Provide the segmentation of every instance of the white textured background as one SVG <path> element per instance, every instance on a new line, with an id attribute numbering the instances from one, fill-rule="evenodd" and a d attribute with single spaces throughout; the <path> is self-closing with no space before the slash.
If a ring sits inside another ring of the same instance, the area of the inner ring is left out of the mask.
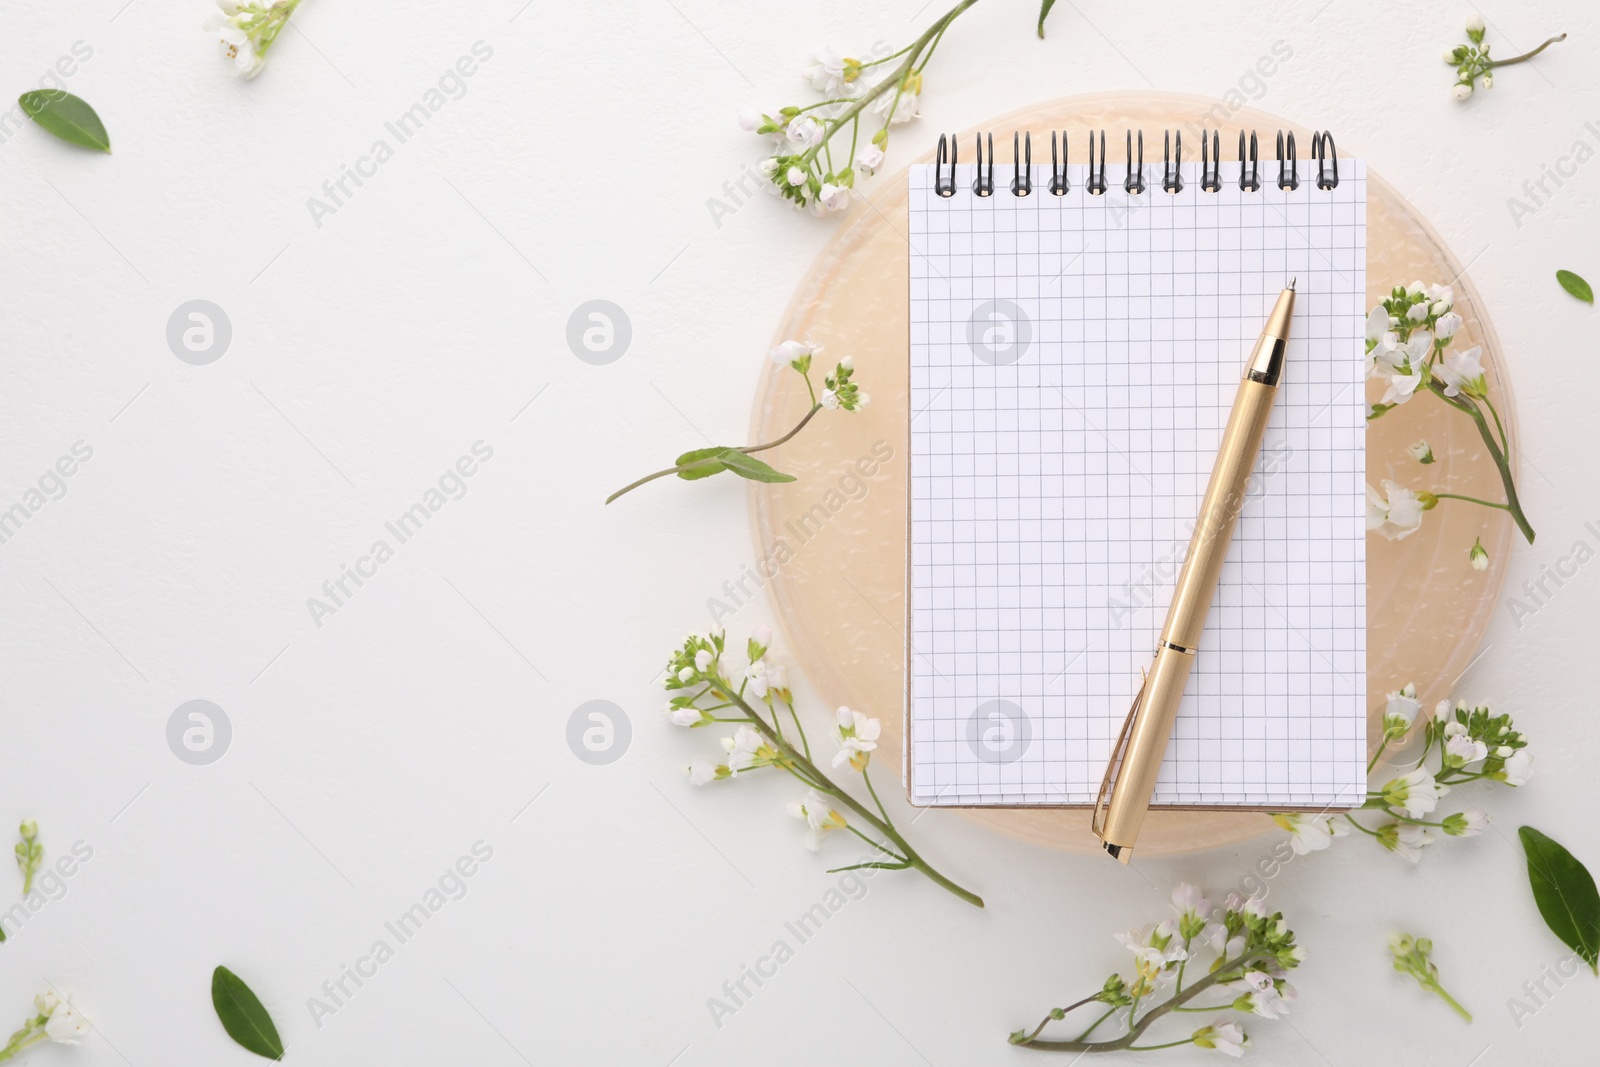
<path id="1" fill-rule="evenodd" d="M 713 740 L 662 727 L 653 679 L 664 654 L 751 555 L 742 484 L 657 485 L 606 511 L 604 493 L 706 436 L 737 442 L 776 317 L 830 229 L 762 198 L 715 225 L 706 204 L 759 153 L 731 119 L 738 104 L 797 101 L 809 49 L 906 42 L 935 13 L 908 3 L 733 5 L 687 0 L 594 4 L 306 2 L 259 81 L 234 83 L 205 33 L 203 0 L 8 4 L 0 50 L 8 94 L 26 89 L 80 40 L 94 51 L 68 83 L 106 119 L 116 154 L 102 158 L 14 124 L 0 134 L 6 348 L 0 387 L 0 506 L 9 506 L 80 439 L 94 456 L 0 551 L 0 672 L 5 692 L 0 824 L 35 816 L 52 857 L 82 840 L 94 855 L 0 952 L 0 1028 L 47 982 L 73 992 L 99 1029 L 82 1049 L 39 1049 L 35 1063 L 246 1064 L 211 1015 L 209 971 L 225 961 L 270 1003 L 296 1063 L 859 1063 L 963 1065 L 1039 1061 L 1003 1038 L 1127 963 L 1109 934 L 1163 914 L 1172 880 L 1235 887 L 1273 843 L 1126 868 L 1020 846 L 935 811 L 914 827 L 927 855 L 991 902 L 978 913 L 912 876 L 880 876 L 719 1029 L 705 1004 L 833 885 L 781 809 L 796 790 L 774 778 L 691 792 L 680 768 Z M 1527 504 L 1542 537 L 1514 561 L 1511 589 L 1594 536 L 1592 313 L 1555 287 L 1558 266 L 1600 279 L 1594 204 L 1600 165 L 1588 163 L 1518 228 L 1505 201 L 1581 140 L 1600 150 L 1599 30 L 1589 4 L 1499 5 L 1486 11 L 1496 51 L 1574 35 L 1464 108 L 1449 101 L 1441 49 L 1460 40 L 1461 4 L 1058 4 L 1046 42 L 1033 38 L 1034 4 L 986 0 L 955 25 L 929 71 L 923 123 L 897 132 L 892 169 L 944 130 L 1059 94 L 1149 86 L 1222 96 L 1280 39 L 1295 53 L 1255 94 L 1261 107 L 1336 132 L 1438 227 L 1489 302 L 1520 401 Z M 1566 953 L 1537 919 L 1511 835 L 1533 821 L 1597 865 L 1591 672 L 1597 575 L 1586 568 L 1520 628 L 1504 610 L 1459 694 L 1518 711 L 1539 755 L 1532 786 L 1483 794 L 1498 831 L 1438 847 L 1415 869 L 1358 840 L 1287 867 L 1269 885 L 1310 954 L 1292 1017 L 1250 1026 L 1261 1063 L 1557 1064 L 1593 1058 L 1595 979 L 1571 982 L 1518 1029 L 1505 1002 Z M 412 542 L 318 629 L 304 603 L 480 439 L 494 456 Z M 494 855 L 445 909 L 318 1029 L 305 1004 L 480 839 Z M 305 203 L 481 39 L 494 57 L 320 228 Z M 1448 986 L 1479 1015 L 1470 1027 L 1390 970 L 1383 938 L 1396 927 L 1433 935 Z M 167 749 L 165 723 L 178 704 L 199 697 L 225 708 L 235 735 L 220 763 L 190 767 Z M 581 763 L 565 743 L 567 716 L 591 698 L 616 701 L 633 721 L 632 747 L 609 767 Z M 168 315 L 195 297 L 224 307 L 235 336 L 222 360 L 200 368 L 177 360 L 164 339 Z M 596 368 L 567 350 L 566 318 L 593 297 L 625 307 L 635 334 L 622 360 Z"/>

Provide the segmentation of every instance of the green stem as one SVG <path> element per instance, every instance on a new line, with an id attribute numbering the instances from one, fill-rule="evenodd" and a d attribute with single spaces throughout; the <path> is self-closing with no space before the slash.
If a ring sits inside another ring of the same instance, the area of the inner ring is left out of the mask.
<path id="1" fill-rule="evenodd" d="M 1353 827 L 1362 832 L 1374 837 L 1380 837 L 1379 833 L 1368 828 L 1358 822 L 1350 815 L 1346 813 L 1345 818 Z"/>
<path id="2" fill-rule="evenodd" d="M 828 129 L 821 142 L 807 150 L 801 157 L 802 164 L 808 167 L 831 137 L 847 123 L 856 118 L 864 109 L 893 85 L 898 97 L 903 79 L 913 68 L 918 58 L 929 43 L 935 41 L 957 17 L 978 0 L 962 0 L 957 5 L 929 27 L 921 36 L 905 49 L 905 59 L 894 71 L 855 100 L 850 107 L 829 121 Z M 893 113 L 892 109 L 888 118 L 892 121 Z"/>
<path id="3" fill-rule="evenodd" d="M 610 495 L 604 503 L 609 504 L 632 490 L 657 479 L 692 469 L 706 462 L 702 460 L 678 465 L 654 472 L 632 482 Z M 736 451 L 750 454 L 779 446 L 791 439 L 802 430 L 821 409 L 822 405 L 813 399 L 813 405 L 795 427 L 778 439 L 759 445 L 739 447 Z"/>
<path id="4" fill-rule="evenodd" d="M 716 695 L 729 697 L 750 716 L 756 729 L 776 748 L 780 750 L 806 777 L 816 780 L 818 788 L 837 798 L 871 827 L 898 847 L 903 857 L 910 865 L 932 881 L 959 898 L 979 908 L 985 907 L 982 898 L 949 879 L 926 862 L 890 823 L 876 815 L 842 788 L 836 785 L 802 753 L 776 734 L 770 725 L 739 695 L 727 692 L 725 680 L 718 678 L 707 678 Z"/>
<path id="5" fill-rule="evenodd" d="M 1378 749 L 1371 758 L 1367 766 L 1367 771 L 1369 775 L 1372 771 L 1388 746 L 1390 739 L 1386 733 Z"/>
<path id="6" fill-rule="evenodd" d="M 1552 44 L 1564 41 L 1567 35 L 1562 33 L 1548 39 L 1530 52 L 1509 59 L 1489 61 L 1484 69 L 1492 69 L 1498 67 L 1513 65 L 1527 61 L 1538 55 Z"/>
<path id="7" fill-rule="evenodd" d="M 1207 976 L 1162 1004 L 1149 1010 L 1143 1017 L 1132 1024 L 1126 1034 L 1113 1040 L 1094 1042 L 1082 1040 L 1037 1040 L 1031 1037 L 1014 1039 L 1013 1043 L 1023 1047 L 1045 1051 L 1084 1053 L 1099 1053 L 1129 1050 L 1145 1050 L 1187 1044 L 1189 1040 L 1154 1046 L 1138 1046 L 1134 1044 L 1158 1019 L 1176 1010 L 1206 990 L 1222 982 L 1237 979 L 1239 970 L 1251 963 L 1271 957 L 1258 950 L 1251 950 L 1232 960 L 1226 960 Z"/>
<path id="8" fill-rule="evenodd" d="M 1433 493 L 1437 499 L 1454 499 L 1472 503 L 1491 508 L 1503 510 L 1509 510 L 1508 504 L 1488 501 L 1466 495 L 1447 493 Z"/>
<path id="9" fill-rule="evenodd" d="M 1531 545 L 1535 539 L 1535 533 L 1522 509 L 1506 454 L 1497 443 L 1489 426 L 1477 404 L 1470 398 L 1464 395 L 1450 397 L 1445 394 L 1445 386 L 1438 378 L 1430 376 L 1427 386 L 1431 392 L 1446 403 L 1467 414 L 1472 418 L 1499 472 L 1507 498 L 1505 508 L 1512 516 L 1519 529 Z"/>
<path id="10" fill-rule="evenodd" d="M 1427 984 L 1437 994 L 1464 1019 L 1470 1023 L 1472 1019 L 1471 1013 L 1465 1008 L 1435 980 Z"/>
<path id="11" fill-rule="evenodd" d="M 1068 1014 L 1080 1007 L 1098 1000 L 1098 994 L 1092 995 L 1059 1010 L 1062 1015 Z M 1054 1018 L 1055 1012 L 1045 1016 L 1034 1030 L 1025 1040 L 1030 1041 L 1039 1035 Z M 1110 1010 L 1115 1012 L 1115 1006 Z"/>
<path id="12" fill-rule="evenodd" d="M 1096 1029 L 1104 1022 L 1117 1012 L 1117 1007 L 1114 1005 L 1092 1023 L 1075 1039 L 1080 1041 L 1084 1040 Z"/>
<path id="13" fill-rule="evenodd" d="M 1144 1046 L 1128 1046 L 1128 1051 L 1146 1051 L 1157 1050 L 1176 1047 L 1193 1043 L 1193 1037 L 1158 1045 Z"/>

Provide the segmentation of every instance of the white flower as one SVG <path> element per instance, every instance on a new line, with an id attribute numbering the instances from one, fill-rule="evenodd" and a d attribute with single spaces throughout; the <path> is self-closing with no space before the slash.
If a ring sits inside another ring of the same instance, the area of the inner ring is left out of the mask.
<path id="1" fill-rule="evenodd" d="M 832 761 L 832 766 L 837 767 L 848 761 L 860 769 L 864 767 L 869 754 L 876 749 L 881 730 L 881 724 L 877 719 L 841 706 L 837 709 L 835 733 L 841 748 Z"/>
<path id="2" fill-rule="evenodd" d="M 1402 735 L 1409 730 L 1421 708 L 1414 683 L 1409 683 L 1400 689 L 1386 694 L 1386 706 L 1383 720 L 1385 732 L 1394 736 Z"/>
<path id="3" fill-rule="evenodd" d="M 812 206 L 818 214 L 842 212 L 849 207 L 851 195 L 850 187 L 835 185 L 828 182 L 822 182 L 818 195 Z"/>
<path id="4" fill-rule="evenodd" d="M 1391 369 L 1375 368 L 1374 377 L 1380 377 L 1387 380 L 1387 388 L 1379 402 L 1386 404 L 1404 404 L 1410 399 L 1422 382 L 1420 364 L 1411 364 L 1407 367 Z"/>
<path id="5" fill-rule="evenodd" d="M 710 650 L 702 648 L 696 652 L 694 661 L 696 670 L 701 673 L 707 672 L 713 661 L 713 655 Z"/>
<path id="6" fill-rule="evenodd" d="M 1211 905 L 1198 887 L 1188 883 L 1179 883 L 1173 890 L 1171 899 L 1173 908 L 1180 919 L 1187 918 L 1205 919 L 1211 913 Z"/>
<path id="7" fill-rule="evenodd" d="M 1481 543 L 1481 537 L 1475 541 L 1474 545 L 1469 551 L 1469 564 L 1475 571 L 1485 571 L 1489 563 L 1489 557 L 1487 551 Z"/>
<path id="8" fill-rule="evenodd" d="M 1264 972 L 1255 970 L 1243 973 L 1243 981 L 1253 990 L 1248 996 L 1249 1007 L 1252 1012 L 1269 1019 L 1280 1018 L 1289 1014 L 1288 1005 L 1292 999 L 1280 993 L 1272 977 Z"/>
<path id="9" fill-rule="evenodd" d="M 1492 71 L 1485 71 L 1481 78 L 1482 87 L 1487 90 L 1492 88 L 1494 83 L 1494 79 Z"/>
<path id="10" fill-rule="evenodd" d="M 1421 850 L 1438 839 L 1438 835 L 1431 829 L 1413 824 L 1400 824 L 1396 832 L 1395 852 L 1410 862 L 1415 863 L 1420 859 Z"/>
<path id="11" fill-rule="evenodd" d="M 1467 837 L 1478 836 L 1488 820 L 1484 813 L 1475 810 L 1470 812 L 1456 812 L 1443 819 L 1443 830 L 1445 834 L 1458 837 Z"/>
<path id="12" fill-rule="evenodd" d="M 1213 1024 L 1195 1031 L 1191 1038 L 1198 1047 L 1219 1051 L 1231 1057 L 1238 1058 L 1242 1056 L 1244 1048 L 1249 1045 L 1249 1038 L 1239 1025 L 1220 1016 Z"/>
<path id="13" fill-rule="evenodd" d="M 746 675 L 749 691 L 758 699 L 764 699 L 768 693 L 769 687 L 766 664 L 760 659 L 748 665 Z"/>
<path id="14" fill-rule="evenodd" d="M 677 677 L 680 682 L 687 683 L 691 681 L 694 677 L 695 673 L 693 668 L 686 665 L 678 672 Z"/>
<path id="15" fill-rule="evenodd" d="M 1450 47 L 1445 49 L 1443 53 L 1443 59 L 1445 63 L 1454 66 L 1459 62 L 1456 56 L 1456 52 L 1454 47 Z"/>
<path id="16" fill-rule="evenodd" d="M 840 407 L 840 402 L 838 397 L 834 390 L 825 388 L 820 395 L 818 401 L 824 408 L 831 409 L 836 409 Z"/>
<path id="17" fill-rule="evenodd" d="M 1425 301 L 1412 305 L 1407 312 L 1407 319 L 1413 323 L 1419 323 L 1425 321 L 1429 315 L 1429 306 Z"/>
<path id="18" fill-rule="evenodd" d="M 1519 749 L 1506 759 L 1503 770 L 1504 780 L 1509 786 L 1524 786 L 1531 779 L 1533 772 L 1533 756 L 1525 749 Z"/>
<path id="19" fill-rule="evenodd" d="M 728 766 L 730 773 L 735 775 L 742 770 L 750 769 L 757 761 L 757 750 L 762 747 L 763 742 L 760 734 L 748 725 L 741 725 L 733 736 L 723 738 L 721 743 L 728 756 Z"/>
<path id="20" fill-rule="evenodd" d="M 804 185 L 807 179 L 807 174 L 805 170 L 797 166 L 791 166 L 786 172 L 786 180 L 791 187 L 798 187 Z"/>
<path id="21" fill-rule="evenodd" d="M 1470 33 L 1480 33 L 1484 31 L 1485 27 L 1485 21 L 1481 15 L 1475 12 L 1466 17 L 1465 23 L 1465 28 Z"/>
<path id="22" fill-rule="evenodd" d="M 1380 341 L 1389 328 L 1389 319 L 1388 312 L 1381 304 L 1372 309 L 1366 322 L 1365 337 L 1366 341 L 1376 343 Z"/>
<path id="23" fill-rule="evenodd" d="M 1388 540 L 1402 540 L 1420 528 L 1424 511 L 1423 505 L 1416 493 L 1393 482 L 1385 480 L 1383 484 L 1385 496 L 1380 496 L 1369 484 L 1366 488 L 1367 500 L 1366 529 L 1376 530 Z"/>
<path id="24" fill-rule="evenodd" d="M 775 363 L 781 365 L 788 365 L 808 354 L 814 356 L 822 351 L 821 346 L 813 345 L 808 341 L 788 340 L 773 348 L 769 354 L 769 358 Z"/>
<path id="25" fill-rule="evenodd" d="M 699 708 L 673 706 L 670 702 L 664 710 L 671 724 L 683 727 L 690 727 L 698 725 L 705 717 L 703 712 Z"/>
<path id="26" fill-rule="evenodd" d="M 772 640 L 772 630 L 770 626 L 765 624 L 759 624 L 752 632 L 752 638 L 756 643 L 764 648 L 770 647 Z"/>
<path id="27" fill-rule="evenodd" d="M 1310 852 L 1326 849 L 1334 836 L 1344 836 L 1335 830 L 1333 816 L 1321 814 L 1287 813 L 1276 813 L 1271 816 L 1277 825 L 1290 833 L 1290 844 L 1295 854 L 1304 855 Z"/>
<path id="28" fill-rule="evenodd" d="M 1446 756 L 1459 760 L 1458 767 L 1486 758 L 1488 752 L 1487 747 L 1483 742 L 1462 735 L 1448 737 L 1444 746 Z"/>
<path id="29" fill-rule="evenodd" d="M 1436 461 L 1428 441 L 1421 439 L 1408 447 L 1409 454 L 1421 464 L 1430 464 Z"/>
<path id="30" fill-rule="evenodd" d="M 813 62 L 805 68 L 803 75 L 810 83 L 814 90 L 829 96 L 848 94 L 853 90 L 853 83 L 845 82 L 845 58 L 832 49 L 824 47 L 813 54 Z"/>
<path id="31" fill-rule="evenodd" d="M 1473 91 L 1471 83 L 1460 82 L 1452 86 L 1451 92 L 1453 97 L 1456 101 L 1464 101 L 1469 98 Z"/>
<path id="32" fill-rule="evenodd" d="M 782 690 L 787 689 L 787 673 L 784 664 L 769 661 L 766 674 L 769 690 Z"/>
<path id="33" fill-rule="evenodd" d="M 808 149 L 820 143 L 825 133 L 823 126 L 814 119 L 807 116 L 798 116 L 787 124 L 785 135 L 792 146 L 798 150 Z"/>
<path id="34" fill-rule="evenodd" d="M 52 993 L 36 997 L 36 1004 L 42 1015 L 48 1015 L 44 1031 L 51 1041 L 66 1044 L 78 1044 L 81 1039 L 89 1034 L 91 1029 L 86 1019 L 66 1000 L 61 1000 Z M 50 1006 L 47 1012 L 45 1007 L 47 1002 Z"/>
<path id="35" fill-rule="evenodd" d="M 1480 397 L 1486 394 L 1487 389 L 1485 373 L 1481 363 L 1481 346 L 1474 346 L 1462 352 L 1448 353 L 1437 373 L 1446 386 L 1444 391 L 1446 396 L 1455 396 L 1462 392 Z"/>
<path id="36" fill-rule="evenodd" d="M 885 156 L 883 151 L 877 144 L 869 143 L 857 151 L 854 163 L 855 170 L 864 176 L 871 176 L 882 166 Z"/>
<path id="37" fill-rule="evenodd" d="M 890 115 L 892 108 L 891 124 L 905 123 L 917 117 L 922 87 L 922 79 L 920 74 L 908 71 L 900 86 L 887 89 L 877 97 L 872 106 L 873 110 L 880 116 Z"/>
<path id="38" fill-rule="evenodd" d="M 748 132 L 755 132 L 762 123 L 762 114 L 752 107 L 745 106 L 738 109 L 737 120 L 740 128 Z"/>
<path id="39" fill-rule="evenodd" d="M 777 157 L 767 157 L 760 161 L 758 168 L 761 174 L 770 181 L 776 173 L 779 163 Z"/>
<path id="40" fill-rule="evenodd" d="M 688 769 L 688 776 L 690 784 L 698 786 L 706 784 L 716 779 L 717 775 L 717 766 L 708 760 L 701 759 L 693 762 Z"/>
<path id="41" fill-rule="evenodd" d="M 793 815 L 806 821 L 807 827 L 804 840 L 807 848 L 814 852 L 819 850 L 822 839 L 829 831 L 844 828 L 847 824 L 843 816 L 831 808 L 827 799 L 812 788 L 801 802 L 790 802 L 787 810 Z"/>
<path id="42" fill-rule="evenodd" d="M 1166 920 L 1158 924 L 1149 924 L 1136 930 L 1113 935 L 1121 944 L 1132 952 L 1140 962 L 1158 970 L 1169 964 L 1185 960 L 1188 955 L 1178 934 L 1173 920 Z"/>
<path id="43" fill-rule="evenodd" d="M 1419 767 L 1398 778 L 1392 780 L 1383 787 L 1382 794 L 1384 800 L 1395 810 L 1406 817 L 1414 819 L 1433 811 L 1443 791 L 1431 772 Z"/>

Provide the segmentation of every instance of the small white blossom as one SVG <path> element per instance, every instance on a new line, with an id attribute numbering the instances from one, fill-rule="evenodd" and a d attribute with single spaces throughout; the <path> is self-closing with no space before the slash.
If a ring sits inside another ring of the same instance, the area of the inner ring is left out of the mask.
<path id="1" fill-rule="evenodd" d="M 1504 780 L 1509 786 L 1524 786 L 1531 779 L 1533 772 L 1533 755 L 1526 749 L 1518 749 L 1506 760 L 1503 768 Z"/>
<path id="2" fill-rule="evenodd" d="M 824 408 L 831 409 L 838 409 L 840 406 L 839 398 L 834 390 L 825 388 L 819 396 L 818 401 Z"/>
<path id="3" fill-rule="evenodd" d="M 1341 822 L 1336 823 L 1333 816 L 1322 814 L 1288 813 L 1275 813 L 1271 817 L 1277 825 L 1290 833 L 1290 844 L 1295 854 L 1302 855 L 1328 848 L 1334 837 L 1343 835 L 1349 828 Z"/>
<path id="4" fill-rule="evenodd" d="M 1249 1038 L 1239 1025 L 1220 1016 L 1217 1021 L 1194 1032 L 1191 1039 L 1198 1047 L 1215 1050 L 1234 1058 L 1241 1057 L 1245 1047 L 1249 1046 Z"/>
<path id="5" fill-rule="evenodd" d="M 1393 809 L 1409 818 L 1418 818 L 1433 811 L 1444 790 L 1436 781 L 1432 773 L 1419 767 L 1389 782 L 1383 787 L 1382 796 Z"/>
<path id="6" fill-rule="evenodd" d="M 749 691 L 758 699 L 765 699 L 769 690 L 769 683 L 766 664 L 761 659 L 748 665 L 746 672 L 746 678 Z"/>
<path id="7" fill-rule="evenodd" d="M 1481 543 L 1481 537 L 1475 541 L 1474 545 L 1469 551 L 1469 564 L 1475 571 L 1485 571 L 1489 563 L 1489 557 L 1487 551 Z"/>
<path id="8" fill-rule="evenodd" d="M 797 150 L 809 149 L 820 143 L 825 133 L 823 126 L 810 116 L 797 116 L 786 125 L 785 134 L 790 144 Z"/>
<path id="9" fill-rule="evenodd" d="M 885 156 L 883 150 L 876 144 L 869 143 L 857 151 L 854 163 L 854 169 L 863 176 L 871 176 L 882 166 Z"/>
<path id="10" fill-rule="evenodd" d="M 1494 78 L 1492 71 L 1486 71 L 1481 78 L 1482 87 L 1487 90 L 1493 88 Z"/>
<path id="11" fill-rule="evenodd" d="M 812 788 L 802 801 L 789 803 L 788 811 L 796 817 L 804 820 L 807 825 L 804 841 L 807 848 L 814 852 L 819 850 L 823 837 L 832 830 L 844 828 L 847 824 L 845 818 L 831 807 L 827 798 Z"/>
<path id="12" fill-rule="evenodd" d="M 1188 955 L 1173 920 L 1165 920 L 1157 924 L 1149 924 L 1136 930 L 1113 935 L 1117 941 L 1132 952 L 1139 961 L 1155 969 L 1162 969 L 1168 964 L 1186 960 Z"/>
<path id="13" fill-rule="evenodd" d="M 1481 741 L 1466 736 L 1459 735 L 1449 737 L 1445 743 L 1445 755 L 1456 762 L 1458 767 L 1486 758 L 1488 753 L 1487 746 Z"/>
<path id="14" fill-rule="evenodd" d="M 1486 377 L 1481 361 L 1481 346 L 1475 346 L 1462 352 L 1452 352 L 1446 355 L 1442 365 L 1437 372 L 1439 377 L 1446 385 L 1445 394 L 1452 397 L 1464 392 L 1471 396 L 1482 397 L 1487 393 Z"/>
<path id="15" fill-rule="evenodd" d="M 68 1000 L 61 1000 L 53 992 L 35 997 L 35 1004 L 41 1015 L 47 1016 L 44 1031 L 52 1042 L 74 1045 L 89 1034 L 91 1029 L 87 1021 Z"/>
<path id="16" fill-rule="evenodd" d="M 808 354 L 813 356 L 821 351 L 821 346 L 816 346 L 809 343 L 796 340 L 788 340 L 781 343 L 770 351 L 769 357 L 773 362 L 782 366 L 790 365 Z"/>
<path id="17" fill-rule="evenodd" d="M 847 95 L 853 90 L 853 84 L 845 80 L 846 66 L 845 58 L 831 48 L 823 48 L 814 53 L 812 63 L 805 68 L 803 75 L 810 83 L 813 89 L 827 96 Z"/>
<path id="18" fill-rule="evenodd" d="M 764 744 L 761 735 L 748 725 L 741 725 L 732 737 L 724 737 L 721 742 L 728 757 L 728 767 L 731 774 L 736 775 L 741 771 L 749 769 L 757 763 L 757 751 Z"/>
<path id="19" fill-rule="evenodd" d="M 1425 465 L 1435 463 L 1435 457 L 1429 443 L 1424 439 L 1416 442 L 1408 447 L 1409 454 L 1420 463 Z"/>
<path id="20" fill-rule="evenodd" d="M 1439 316 L 1435 324 L 1435 335 L 1441 341 L 1450 339 L 1459 331 L 1463 324 L 1462 317 L 1453 310 Z"/>
<path id="21" fill-rule="evenodd" d="M 713 661 L 713 655 L 711 651 L 707 649 L 701 649 L 696 652 L 694 661 L 696 670 L 701 673 L 706 672 L 710 667 Z"/>
<path id="22" fill-rule="evenodd" d="M 664 710 L 671 724 L 682 727 L 692 727 L 701 723 L 705 718 L 705 713 L 695 707 L 685 707 L 673 706 L 670 702 Z"/>
<path id="23" fill-rule="evenodd" d="M 1416 493 L 1393 482 L 1385 480 L 1383 484 L 1385 496 L 1380 496 L 1369 484 L 1366 488 L 1367 500 L 1366 529 L 1378 531 L 1386 539 L 1399 541 L 1419 529 L 1425 508 Z"/>
<path id="24" fill-rule="evenodd" d="M 1469 34 L 1482 33 L 1485 29 L 1485 21 L 1481 14 L 1475 12 L 1468 15 L 1465 21 L 1465 27 Z"/>
<path id="25" fill-rule="evenodd" d="M 870 753 L 876 749 L 881 730 L 881 723 L 877 719 L 846 707 L 839 707 L 836 713 L 835 735 L 842 748 L 834 757 L 832 763 L 835 768 L 849 761 L 859 769 L 863 767 Z"/>
<path id="26" fill-rule="evenodd" d="M 1472 93 L 1473 89 L 1471 84 L 1458 82 L 1457 84 L 1453 85 L 1451 91 L 1453 98 L 1457 101 L 1464 101 L 1469 98 Z"/>
<path id="27" fill-rule="evenodd" d="M 1423 848 L 1437 840 L 1438 836 L 1431 828 L 1408 824 L 1400 824 L 1396 831 L 1396 842 L 1393 850 L 1399 855 L 1413 863 L 1418 862 Z"/>
<path id="28" fill-rule="evenodd" d="M 848 208 L 851 200 L 851 191 L 849 187 L 837 185 L 826 181 L 821 184 L 816 200 L 812 204 L 813 213 L 822 214 L 842 212 Z"/>
<path id="29" fill-rule="evenodd" d="M 689 783 L 697 786 L 706 784 L 716 779 L 717 775 L 717 766 L 708 760 L 700 759 L 690 764 L 688 770 Z"/>
<path id="30" fill-rule="evenodd" d="M 1386 705 L 1383 721 L 1385 733 L 1392 737 L 1400 736 L 1409 730 L 1421 708 L 1414 683 L 1408 683 L 1399 690 L 1386 693 Z"/>

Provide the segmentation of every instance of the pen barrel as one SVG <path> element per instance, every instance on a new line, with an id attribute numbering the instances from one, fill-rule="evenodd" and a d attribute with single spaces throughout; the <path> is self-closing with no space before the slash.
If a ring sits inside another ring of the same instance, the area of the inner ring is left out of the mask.
<path id="1" fill-rule="evenodd" d="M 1194 658 L 1193 653 L 1178 651 L 1163 645 L 1158 650 L 1144 685 L 1143 693 L 1106 811 L 1106 821 L 1101 833 L 1104 842 L 1130 848 L 1137 838 L 1145 818 Z"/>
<path id="2" fill-rule="evenodd" d="M 1276 387 L 1246 378 L 1242 381 L 1217 453 L 1217 458 L 1173 595 L 1161 640 L 1188 649 L 1197 649 L 1238 516 L 1247 499 L 1250 479 L 1274 403 Z"/>

